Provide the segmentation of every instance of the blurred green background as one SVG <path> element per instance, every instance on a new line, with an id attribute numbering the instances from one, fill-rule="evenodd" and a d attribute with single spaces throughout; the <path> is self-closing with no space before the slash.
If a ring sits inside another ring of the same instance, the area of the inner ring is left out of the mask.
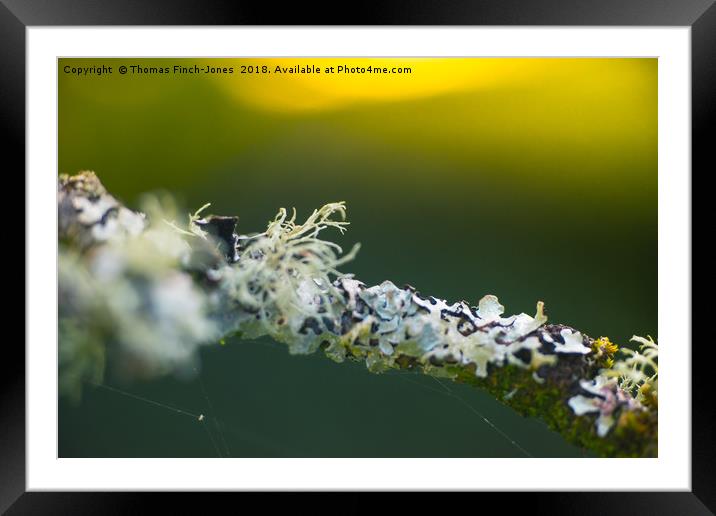
<path id="1" fill-rule="evenodd" d="M 327 201 L 347 200 L 351 231 L 335 239 L 347 249 L 356 241 L 364 244 L 356 260 L 343 268 L 370 285 L 388 279 L 452 301 L 463 299 L 474 302 L 487 293 L 496 294 L 509 313 L 534 313 L 536 301 L 544 300 L 551 321 L 571 325 L 595 337 L 604 335 L 623 345 L 633 335 L 657 334 L 657 59 L 328 59 L 60 59 L 59 64 L 59 173 L 95 170 L 110 191 L 134 208 L 142 192 L 164 190 L 175 194 L 189 212 L 210 201 L 214 213 L 239 215 L 241 232 L 260 231 L 280 206 L 297 207 L 299 218 Z M 359 364 L 335 364 L 321 355 L 290 357 L 284 347 L 263 338 L 256 341 L 231 341 L 202 350 L 200 377 L 189 379 L 166 377 L 149 382 L 119 383 L 110 376 L 107 383 L 121 391 L 88 386 L 79 405 L 59 400 L 59 454 L 66 457 L 292 457 L 524 457 L 521 448 L 538 457 L 584 456 L 537 420 L 522 418 L 481 391 L 420 376 L 370 374 Z M 297 65 L 410 66 L 411 74 L 357 75 L 240 74 L 241 66 L 293 66 Z M 233 66 L 234 74 L 117 74 L 118 66 L 203 66 Z M 64 73 L 64 67 L 103 65 L 112 65 L 115 73 L 87 77 Z M 202 422 L 147 400 L 216 418 Z"/>

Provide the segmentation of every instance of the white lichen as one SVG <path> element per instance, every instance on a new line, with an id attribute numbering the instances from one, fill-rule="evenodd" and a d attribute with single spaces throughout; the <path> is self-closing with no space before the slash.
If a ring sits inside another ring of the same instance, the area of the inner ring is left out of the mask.
<path id="1" fill-rule="evenodd" d="M 563 343 L 555 342 L 555 352 L 560 353 L 571 353 L 586 354 L 591 352 L 590 348 L 584 345 L 584 339 L 581 333 L 573 331 L 569 329 L 563 329 L 560 333 L 563 339 Z"/>

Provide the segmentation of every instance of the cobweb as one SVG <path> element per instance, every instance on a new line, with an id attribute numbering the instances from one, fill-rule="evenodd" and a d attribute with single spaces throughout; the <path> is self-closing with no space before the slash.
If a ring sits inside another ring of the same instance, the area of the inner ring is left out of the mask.
<path id="1" fill-rule="evenodd" d="M 188 388 L 196 390 L 190 399 L 181 399 L 181 389 L 175 399 L 161 399 L 138 392 L 142 387 L 122 388 L 116 385 L 88 383 L 88 387 L 111 397 L 121 397 L 133 403 L 141 404 L 164 415 L 160 417 L 183 419 L 183 424 L 195 425 L 201 429 L 212 457 L 222 458 L 246 456 L 246 450 L 263 449 L 272 456 L 322 456 L 319 450 L 309 450 L 294 441 L 287 442 L 265 432 L 251 429 L 251 421 L 242 421 L 237 424 L 236 413 L 228 413 L 227 408 L 214 402 L 214 397 L 226 395 L 209 383 L 210 389 L 202 377 L 204 373 L 196 371 L 196 376 Z M 515 436 L 515 432 L 500 421 L 498 416 L 487 417 L 486 410 L 493 401 L 487 400 L 488 406 L 481 401 L 469 400 L 458 392 L 457 386 L 450 382 L 417 372 L 391 371 L 381 375 L 372 374 L 357 364 L 343 364 L 339 366 L 326 361 L 326 367 L 341 367 L 346 374 L 365 376 L 360 381 L 382 381 L 403 383 L 410 390 L 409 395 L 425 401 L 427 408 L 436 403 L 454 404 L 450 410 L 465 411 L 474 424 L 482 426 L 482 432 L 493 433 L 495 440 L 482 442 L 476 440 L 473 447 L 465 450 L 465 457 L 493 456 L 495 441 L 504 441 L 513 452 L 510 456 L 506 450 L 503 456 L 524 457 L 542 456 L 539 450 L 530 450 L 528 445 Z M 265 338 L 252 342 L 239 342 L 234 345 L 260 345 L 272 348 L 272 352 L 286 354 L 285 347 Z M 428 447 L 416 451 L 415 456 L 432 455 Z M 237 408 L 242 404 L 242 398 L 240 391 L 236 396 Z M 344 456 L 355 456 L 347 444 Z M 187 447 L 196 447 L 201 444 L 186 442 Z M 442 397 L 442 401 L 435 401 L 434 395 Z M 142 425 L 143 421 L 134 421 L 133 425 Z M 175 424 L 167 419 L 167 426 Z M 176 456 L 184 456 L 179 449 Z M 364 436 L 368 439 L 381 437 Z"/>

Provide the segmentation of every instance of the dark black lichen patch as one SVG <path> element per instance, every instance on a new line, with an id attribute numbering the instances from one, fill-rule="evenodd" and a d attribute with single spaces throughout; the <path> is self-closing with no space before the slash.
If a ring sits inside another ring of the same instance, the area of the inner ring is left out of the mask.
<path id="1" fill-rule="evenodd" d="M 323 316 L 321 319 L 326 330 L 332 333 L 334 333 L 336 328 L 336 326 L 333 320 L 334 319 L 328 318 L 330 317 Z"/>
<path id="2" fill-rule="evenodd" d="M 239 238 L 236 232 L 236 228 L 238 221 L 238 217 L 234 216 L 223 216 L 211 215 L 203 219 L 194 220 L 194 223 L 214 238 L 219 248 L 229 263 L 233 263 L 237 261 L 239 257 L 238 251 L 239 243 Z"/>
<path id="3" fill-rule="evenodd" d="M 313 332 L 316 335 L 320 335 L 324 332 L 319 322 L 316 318 L 312 317 L 307 317 L 304 321 L 302 325 L 299 330 L 299 333 L 305 335 L 309 333 L 309 330 Z"/>
<path id="4" fill-rule="evenodd" d="M 522 348 L 518 350 L 512 354 L 521 361 L 525 366 L 529 366 L 532 360 L 532 351 L 526 348 Z"/>
<path id="5" fill-rule="evenodd" d="M 466 338 L 471 335 L 477 331 L 477 326 L 471 321 L 467 319 L 460 319 L 457 324 L 457 331 Z"/>

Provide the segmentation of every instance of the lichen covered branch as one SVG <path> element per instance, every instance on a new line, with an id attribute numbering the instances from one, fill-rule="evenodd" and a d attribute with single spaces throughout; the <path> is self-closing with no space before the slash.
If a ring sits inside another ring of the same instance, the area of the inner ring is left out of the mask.
<path id="1" fill-rule="evenodd" d="M 370 287 L 337 269 L 354 257 L 358 247 L 345 254 L 337 244 L 320 238 L 325 230 L 346 231 L 345 204 L 333 203 L 316 210 L 301 224 L 283 208 L 262 233 L 243 235 L 236 234 L 237 217 L 202 216 L 207 206 L 190 216 L 186 226 L 176 222 L 176 211 L 169 199 L 148 198 L 141 214 L 125 208 L 107 192 L 93 173 L 59 177 L 60 297 L 60 363 L 62 388 L 77 395 L 79 377 L 99 381 L 109 356 L 121 370 L 153 374 L 190 367 L 199 347 L 235 334 L 247 339 L 265 335 L 286 344 L 291 353 L 304 354 L 321 350 L 334 361 L 361 360 L 375 374 L 393 369 L 410 369 L 482 387 L 522 414 L 539 417 L 570 441 L 603 456 L 657 456 L 658 379 L 657 346 L 652 340 L 641 339 L 642 353 L 624 349 L 625 359 L 617 360 L 618 348 L 606 338 L 594 339 L 570 327 L 548 323 L 543 304 L 538 302 L 535 314 L 506 315 L 496 296 L 486 295 L 474 306 L 465 301 L 453 303 L 422 294 L 410 286 L 399 287 L 388 281 Z"/>

